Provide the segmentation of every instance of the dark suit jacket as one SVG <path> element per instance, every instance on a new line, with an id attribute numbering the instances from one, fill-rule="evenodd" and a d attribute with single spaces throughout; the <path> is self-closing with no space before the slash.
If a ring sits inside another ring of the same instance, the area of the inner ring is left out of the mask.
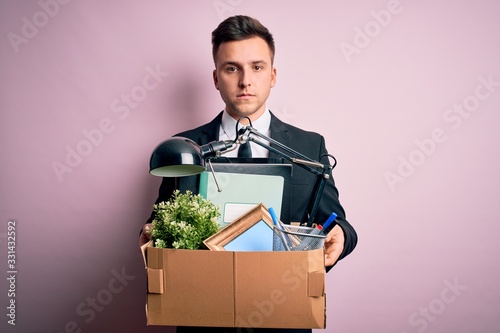
<path id="1" fill-rule="evenodd" d="M 314 160 L 319 160 L 321 156 L 327 153 L 323 136 L 313 132 L 308 132 L 283 122 L 271 113 L 271 120 L 270 133 L 271 138 Z M 338 216 L 336 222 L 344 229 L 345 241 L 344 249 L 340 258 L 347 256 L 355 248 L 357 241 L 357 235 L 355 231 L 345 218 L 345 213 L 338 199 L 338 193 L 331 174 L 322 196 L 319 209 L 315 221 L 323 223 L 334 211 Z M 292 164 L 292 178 L 291 209 L 290 213 L 291 221 L 301 221 L 303 214 L 307 207 L 316 180 L 316 176 L 300 167 Z M 179 178 L 163 178 L 156 203 L 170 199 L 174 190 L 178 188 L 182 191 L 189 190 L 198 194 L 199 175 Z M 222 112 L 208 124 L 174 135 L 191 139 L 199 145 L 203 145 L 213 141 L 217 141 L 222 117 Z M 311 332 L 310 329 L 289 330 L 285 329 L 249 329 L 225 328 L 177 327 L 177 333 L 196 331 L 210 333 L 235 332 L 253 332 L 268 333 L 275 332 L 288 333 Z M 270 152 L 269 158 L 280 158 L 277 154 Z M 148 221 L 149 224 L 154 218 L 153 214 Z M 332 268 L 327 266 L 327 270 Z"/>
<path id="2" fill-rule="evenodd" d="M 289 124 L 284 123 L 271 113 L 270 137 L 275 140 L 314 160 L 318 160 L 327 153 L 323 136 L 313 132 L 305 131 Z M 345 218 L 345 212 L 339 201 L 333 177 L 330 175 L 324 190 L 320 203 L 315 222 L 322 223 L 334 212 L 338 215 L 336 222 L 341 226 L 345 235 L 345 244 L 340 259 L 344 258 L 353 250 L 357 243 L 357 235 L 354 229 Z M 302 216 L 307 208 L 316 179 L 314 174 L 292 163 L 292 188 L 290 210 L 291 221 L 301 221 Z M 178 188 L 182 191 L 189 190 L 198 194 L 199 175 L 180 178 L 163 178 L 156 203 L 170 199 L 174 189 Z M 188 138 L 201 145 L 218 140 L 219 133 L 222 116 L 222 112 L 210 122 L 194 129 L 179 133 L 175 135 Z M 280 158 L 277 154 L 270 152 L 269 158 Z M 154 218 L 153 214 L 148 221 L 149 224 Z"/>

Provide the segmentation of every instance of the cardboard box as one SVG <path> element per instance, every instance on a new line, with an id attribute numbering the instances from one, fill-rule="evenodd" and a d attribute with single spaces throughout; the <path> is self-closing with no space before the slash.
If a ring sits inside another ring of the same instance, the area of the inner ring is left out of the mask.
<path id="1" fill-rule="evenodd" d="M 276 328 L 325 328 L 326 323 L 325 274 L 323 249 L 308 251 L 284 252 L 244 252 L 160 249 L 149 246 L 146 250 L 147 260 L 148 290 L 146 311 L 148 325 L 184 326 Z"/>

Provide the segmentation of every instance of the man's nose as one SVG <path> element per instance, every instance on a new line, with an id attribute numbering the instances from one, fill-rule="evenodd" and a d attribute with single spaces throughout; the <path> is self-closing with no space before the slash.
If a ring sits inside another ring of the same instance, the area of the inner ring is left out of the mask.
<path id="1" fill-rule="evenodd" d="M 246 70 L 242 70 L 240 75 L 240 79 L 239 86 L 243 88 L 244 88 L 251 85 L 251 74 Z"/>

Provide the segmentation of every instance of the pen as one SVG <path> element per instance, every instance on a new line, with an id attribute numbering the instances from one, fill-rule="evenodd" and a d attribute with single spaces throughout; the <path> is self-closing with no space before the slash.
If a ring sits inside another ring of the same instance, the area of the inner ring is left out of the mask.
<path id="1" fill-rule="evenodd" d="M 311 245 L 318 240 L 316 237 L 309 237 L 312 235 L 318 236 L 323 235 L 324 235 L 327 229 L 333 222 L 336 219 L 337 215 L 336 213 L 332 213 L 325 223 L 322 224 L 324 225 L 319 224 L 310 232 L 308 237 L 306 236 L 304 240 L 297 246 L 296 250 L 308 250 Z"/>
<path id="2" fill-rule="evenodd" d="M 328 228 L 335 220 L 337 218 L 337 214 L 333 212 L 332 213 L 325 223 L 324 223 L 322 227 L 324 231 L 322 232 L 325 232 Z"/>
<path id="3" fill-rule="evenodd" d="M 277 216 L 273 208 L 271 206 L 268 210 L 270 214 L 273 221 L 273 223 L 277 229 L 280 229 L 277 232 L 279 233 L 280 237 L 285 248 L 288 252 L 290 249 L 284 237 L 283 231 L 284 229 L 277 217 Z"/>

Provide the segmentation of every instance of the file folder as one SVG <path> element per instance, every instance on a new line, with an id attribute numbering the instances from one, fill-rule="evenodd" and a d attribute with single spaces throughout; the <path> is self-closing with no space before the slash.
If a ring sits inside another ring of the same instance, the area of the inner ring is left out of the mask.
<path id="1" fill-rule="evenodd" d="M 203 172 L 200 176 L 199 192 L 202 196 L 215 204 L 219 207 L 221 215 L 219 219 L 219 223 L 222 227 L 227 225 L 248 211 L 261 203 L 268 207 L 273 207 L 280 219 L 288 222 L 290 206 L 290 192 L 291 165 L 287 164 L 262 164 L 240 163 L 213 163 L 214 174 L 221 190 L 219 193 L 214 177 L 210 171 Z"/>

